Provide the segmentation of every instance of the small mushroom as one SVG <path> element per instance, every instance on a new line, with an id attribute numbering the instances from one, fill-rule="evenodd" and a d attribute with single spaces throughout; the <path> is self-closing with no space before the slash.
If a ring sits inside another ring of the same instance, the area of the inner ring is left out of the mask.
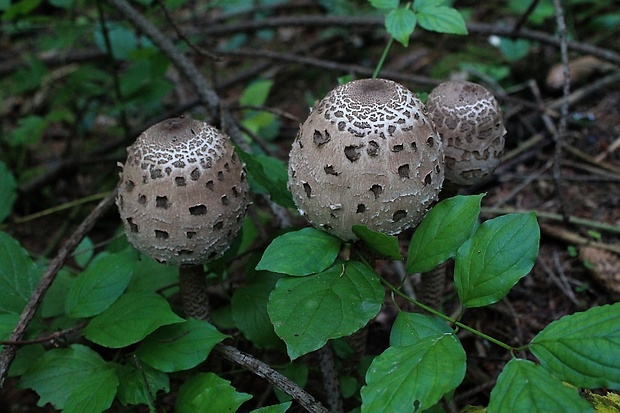
<path id="1" fill-rule="evenodd" d="M 173 265 L 198 265 L 219 257 L 227 248 L 242 224 L 248 202 L 248 186 L 243 164 L 235 153 L 228 137 L 206 123 L 188 118 L 180 117 L 163 121 L 145 130 L 129 148 L 127 160 L 122 169 L 116 202 L 129 240 L 138 250 L 160 262 Z"/>
<path id="2" fill-rule="evenodd" d="M 357 239 L 352 230 L 353 225 L 359 224 L 387 234 L 395 234 L 420 222 L 431 202 L 436 200 L 443 181 L 443 157 L 442 144 L 422 102 L 410 91 L 398 83 L 383 79 L 364 79 L 347 83 L 334 89 L 315 105 L 309 116 L 301 126 L 290 153 L 289 166 L 289 187 L 298 208 L 314 226 L 333 234 L 346 241 Z"/>
<path id="3" fill-rule="evenodd" d="M 444 146 L 445 160 L 445 186 L 455 188 L 471 186 L 481 182 L 493 171 L 500 162 L 504 147 L 506 130 L 503 123 L 501 110 L 495 97 L 486 89 L 482 86 L 468 81 L 452 80 L 441 84 L 431 91 L 428 97 L 427 106 L 431 117 L 440 135 Z"/>

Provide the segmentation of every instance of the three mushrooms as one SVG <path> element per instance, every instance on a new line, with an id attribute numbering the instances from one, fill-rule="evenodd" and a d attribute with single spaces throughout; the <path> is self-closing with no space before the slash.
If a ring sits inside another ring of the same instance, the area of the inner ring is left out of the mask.
<path id="1" fill-rule="evenodd" d="M 356 239 L 351 226 L 359 224 L 387 234 L 395 234 L 417 225 L 443 188 L 453 191 L 461 187 L 474 184 L 488 176 L 499 163 L 503 148 L 505 131 L 499 106 L 493 95 L 481 86 L 466 81 L 447 81 L 431 91 L 426 106 L 410 91 L 398 83 L 383 79 L 361 79 L 338 86 L 317 103 L 300 129 L 291 149 L 289 163 L 289 188 L 300 211 L 312 225 L 349 242 Z M 118 190 L 117 203 L 128 239 L 140 251 L 161 262 L 185 268 L 199 266 L 222 255 L 241 227 L 249 201 L 246 173 L 227 136 L 203 122 L 182 117 L 165 120 L 144 131 L 128 150 L 128 157 L 122 169 Z"/>

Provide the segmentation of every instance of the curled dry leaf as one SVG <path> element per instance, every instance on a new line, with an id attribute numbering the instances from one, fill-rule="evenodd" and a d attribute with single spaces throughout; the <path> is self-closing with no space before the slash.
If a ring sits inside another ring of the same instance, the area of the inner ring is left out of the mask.
<path id="1" fill-rule="evenodd" d="M 588 246 L 580 248 L 580 256 L 581 260 L 587 263 L 589 271 L 595 280 L 599 283 L 616 299 L 620 299 L 620 256 L 611 252 Z"/>

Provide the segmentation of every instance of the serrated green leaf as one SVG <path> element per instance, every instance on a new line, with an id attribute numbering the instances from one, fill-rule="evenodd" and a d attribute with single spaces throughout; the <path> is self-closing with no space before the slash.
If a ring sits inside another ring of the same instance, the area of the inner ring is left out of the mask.
<path id="1" fill-rule="evenodd" d="M 282 342 L 275 332 L 267 311 L 267 305 L 270 293 L 273 291 L 277 281 L 283 275 L 266 272 L 255 277 L 244 286 L 235 289 L 231 302 L 232 312 L 232 316 L 239 331 L 257 347 L 270 347 L 281 346 Z"/>
<path id="2" fill-rule="evenodd" d="M 170 388 L 169 378 L 167 374 L 151 367 L 149 365 L 141 363 L 137 365 L 131 363 L 128 365 L 117 365 L 116 372 L 119 381 L 119 385 L 117 395 L 118 400 L 124 405 L 150 404 L 156 397 L 157 391 L 169 392 Z"/>
<path id="3" fill-rule="evenodd" d="M 25 306 L 40 277 L 39 270 L 26 251 L 20 245 L 17 241 L 4 232 L 0 232 L 0 275 L 0 313 L 16 314 L 20 314 Z"/>
<path id="4" fill-rule="evenodd" d="M 135 352 L 142 361 L 163 372 L 174 372 L 193 368 L 205 360 L 214 346 L 228 336 L 220 332 L 213 326 L 207 322 L 189 318 L 186 322 L 161 327 L 143 340 Z"/>
<path id="5" fill-rule="evenodd" d="M 213 373 L 201 373 L 191 377 L 180 386 L 176 401 L 175 412 L 180 413 L 213 412 L 235 412 L 242 403 L 252 398 L 251 395 L 237 392 L 235 388 L 230 385 L 230 382 L 219 377 Z"/>
<path id="6" fill-rule="evenodd" d="M 287 277 L 279 280 L 269 298 L 268 311 L 276 332 L 286 343 L 289 357 L 294 359 L 322 347 L 328 340 L 350 335 L 364 326 L 379 312 L 383 301 L 384 291 L 378 278 L 373 271 L 357 261 L 337 262 L 330 268 L 318 274 L 301 278 Z"/>
<path id="7" fill-rule="evenodd" d="M 9 216 L 12 211 L 13 205 L 17 197 L 17 183 L 12 173 L 4 162 L 0 161 L 0 194 L 3 194 L 0 198 L 0 222 L 4 221 Z"/>
<path id="8" fill-rule="evenodd" d="M 251 411 L 253 412 L 250 413 L 284 413 L 289 409 L 292 404 L 292 402 L 287 402 L 285 403 L 279 404 L 277 405 L 267 406 L 257 409 Z"/>
<path id="9" fill-rule="evenodd" d="M 488 409 L 488 413 L 520 412 L 537 413 L 562 412 L 581 413 L 592 412 L 592 406 L 579 396 L 578 389 L 567 386 L 533 362 L 521 359 L 513 359 L 508 362 L 499 376 L 496 384 L 491 393 Z"/>
<path id="10" fill-rule="evenodd" d="M 374 359 L 370 366 L 366 375 L 366 385 L 361 389 L 362 405 L 361 413 L 388 413 L 397 412 L 402 413 L 426 410 L 435 404 L 447 392 L 457 387 L 463 380 L 466 368 L 466 355 L 460 343 L 454 334 L 447 333 L 442 335 L 426 337 L 414 345 L 406 346 L 390 347 Z"/>
<path id="11" fill-rule="evenodd" d="M 273 201 L 287 208 L 294 208 L 296 207 L 289 190 L 287 186 L 288 178 L 288 173 L 286 165 L 278 159 L 268 156 L 251 154 L 236 148 L 236 152 L 245 164 L 251 183 L 254 182 L 269 193 Z"/>
<path id="12" fill-rule="evenodd" d="M 409 39 L 415 28 L 417 20 L 416 14 L 411 10 L 407 8 L 399 8 L 389 12 L 385 19 L 385 26 L 388 33 L 396 40 L 404 46 L 408 47 Z"/>
<path id="13" fill-rule="evenodd" d="M 467 28 L 464 20 L 461 14 L 455 9 L 451 7 L 441 6 L 429 6 L 417 10 L 416 13 L 417 19 L 421 27 L 427 30 L 443 33 L 462 35 L 468 34 Z"/>
<path id="14" fill-rule="evenodd" d="M 387 9 L 392 10 L 390 9 L 395 9 L 397 8 L 399 4 L 399 0 L 369 0 L 370 4 L 375 8 L 384 10 Z"/>
<path id="15" fill-rule="evenodd" d="M 476 227 L 482 198 L 484 194 L 468 196 L 457 196 L 441 201 L 430 210 L 416 229 L 409 245 L 407 263 L 407 271 L 411 273 L 429 271 L 446 260 L 455 256 L 458 249 L 473 233 Z"/>
<path id="16" fill-rule="evenodd" d="M 498 301 L 506 295 L 512 287 L 532 269 L 537 257 L 540 237 L 540 231 L 534 212 L 526 214 L 512 214 L 498 217 L 485 222 L 479 227 L 475 234 L 458 249 L 455 262 L 455 284 L 459 296 L 464 307 L 469 308 L 489 305 Z"/>
<path id="17" fill-rule="evenodd" d="M 399 246 L 398 238 L 394 236 L 390 236 L 379 232 L 374 231 L 363 225 L 354 225 L 352 229 L 355 235 L 363 241 L 373 251 L 385 257 L 395 260 L 403 259 Z"/>
<path id="18" fill-rule="evenodd" d="M 79 318 L 91 317 L 99 314 L 105 310 L 120 297 L 131 280 L 136 254 L 132 251 L 107 255 L 93 262 L 83 273 L 78 276 L 72 285 L 66 298 L 65 307 L 66 312 L 70 317 Z"/>
<path id="19" fill-rule="evenodd" d="M 119 382 L 113 367 L 106 370 L 97 372 L 91 374 L 77 386 L 73 390 L 69 396 L 64 406 L 63 413 L 82 413 L 86 412 L 97 413 L 103 412 L 109 408 L 114 400 Z"/>
<path id="20" fill-rule="evenodd" d="M 542 366 L 558 378 L 579 387 L 586 388 L 608 388 L 616 390 L 620 389 L 620 325 L 620 302 L 612 305 L 605 305 L 563 317 L 547 326 L 531 341 L 530 350 L 540 361 Z"/>
<path id="21" fill-rule="evenodd" d="M 68 293 L 76 278 L 68 269 L 64 268 L 59 271 L 50 287 L 43 298 L 43 301 L 41 305 L 41 318 L 54 318 L 65 314 L 65 303 Z"/>
<path id="22" fill-rule="evenodd" d="M 97 373 L 109 370 L 109 364 L 102 359 L 100 355 L 86 346 L 75 344 L 69 348 L 49 350 L 22 376 L 19 383 L 19 387 L 33 389 L 41 397 L 36 405 L 43 406 L 47 403 L 51 403 L 56 409 L 63 409 L 72 392 L 91 376 Z"/>
<path id="23" fill-rule="evenodd" d="M 15 128 L 8 134 L 7 139 L 8 144 L 12 146 L 16 146 L 34 144 L 38 142 L 42 136 L 48 124 L 46 119 L 37 115 L 29 115 L 18 120 L 18 126 Z"/>
<path id="24" fill-rule="evenodd" d="M 178 282 L 179 276 L 179 268 L 175 266 L 165 265 L 158 262 L 144 255 L 140 255 L 140 257 L 135 263 L 133 276 L 127 290 L 129 292 L 155 292 L 165 290 L 167 294 L 172 293 L 179 290 L 169 287 Z"/>
<path id="25" fill-rule="evenodd" d="M 274 239 L 264 252 L 262 257 L 255 269 L 264 270 L 296 276 L 304 276 L 321 272 L 333 264 L 340 250 L 341 240 L 327 233 L 314 228 L 305 228 L 297 231 L 289 232 Z"/>
<path id="26" fill-rule="evenodd" d="M 435 316 L 431 316 L 415 313 L 409 313 L 400 311 L 392 327 L 390 338 L 390 345 L 396 347 L 415 345 L 420 341 L 428 337 L 441 335 L 454 332 L 441 318 Z"/>
<path id="27" fill-rule="evenodd" d="M 183 322 L 184 320 L 176 315 L 171 309 L 167 301 L 158 294 L 143 292 L 136 292 L 123 294 L 118 300 L 102 313 L 91 320 L 84 331 L 86 338 L 93 342 L 106 347 L 115 348 L 124 347 L 138 342 L 161 326 Z"/>

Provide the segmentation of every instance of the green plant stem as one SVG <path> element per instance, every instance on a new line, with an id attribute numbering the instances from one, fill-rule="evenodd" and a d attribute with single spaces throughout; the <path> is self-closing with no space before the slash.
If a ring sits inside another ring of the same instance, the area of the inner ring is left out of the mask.
<path id="1" fill-rule="evenodd" d="M 382 67 L 394 41 L 394 37 L 390 37 L 389 41 L 384 49 L 376 68 L 372 76 L 373 79 L 377 78 Z"/>
<path id="2" fill-rule="evenodd" d="M 422 303 L 410 297 L 392 284 L 379 274 L 377 274 L 383 283 L 392 291 L 403 298 L 428 312 L 441 318 L 446 321 L 455 325 L 471 333 L 487 340 L 513 353 L 515 349 L 511 346 L 486 334 L 466 325 Z M 363 262 L 367 265 L 369 263 Z"/>
<path id="3" fill-rule="evenodd" d="M 71 208 L 80 205 L 87 203 L 105 198 L 110 192 L 110 191 L 107 192 L 99 193 L 91 195 L 72 201 L 37 212 L 26 216 L 20 217 L 15 218 L 14 221 L 17 225 L 25 222 L 39 218 Z"/>

